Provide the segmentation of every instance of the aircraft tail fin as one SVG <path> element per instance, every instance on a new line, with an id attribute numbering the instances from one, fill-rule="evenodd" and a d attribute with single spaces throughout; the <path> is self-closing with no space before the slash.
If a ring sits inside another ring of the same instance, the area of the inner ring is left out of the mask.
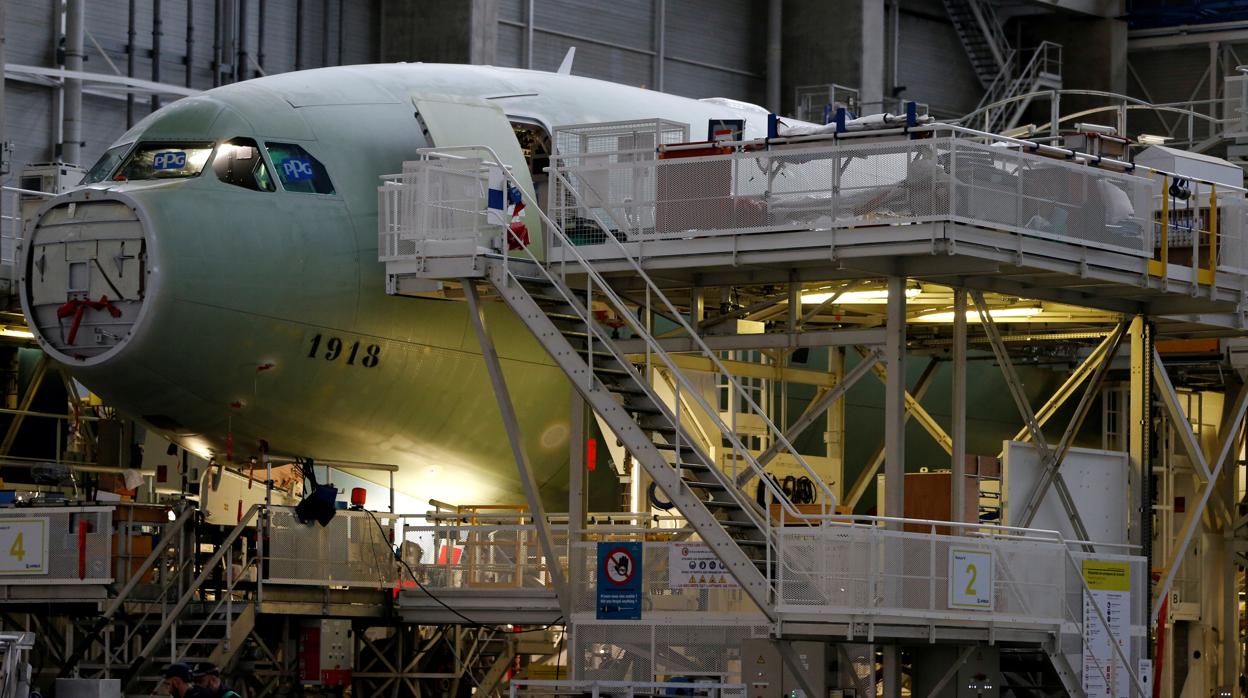
<path id="1" fill-rule="evenodd" d="M 559 67 L 556 72 L 561 75 L 570 75 L 576 50 L 575 46 L 569 48 Z"/>

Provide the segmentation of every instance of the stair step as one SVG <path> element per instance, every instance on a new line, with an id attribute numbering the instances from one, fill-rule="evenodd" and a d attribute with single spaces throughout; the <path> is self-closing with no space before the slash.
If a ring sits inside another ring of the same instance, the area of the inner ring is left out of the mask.
<path id="1" fill-rule="evenodd" d="M 692 488 L 696 488 L 708 491 L 726 491 L 727 488 L 721 483 L 717 482 L 694 480 L 684 480 L 684 482 Z"/>

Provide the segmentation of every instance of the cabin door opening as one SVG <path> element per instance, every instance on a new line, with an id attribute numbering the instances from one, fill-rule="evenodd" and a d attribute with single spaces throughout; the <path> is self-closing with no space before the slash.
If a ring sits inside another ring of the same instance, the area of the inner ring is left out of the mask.
<path id="1" fill-rule="evenodd" d="M 412 97 L 418 118 L 433 146 L 439 148 L 466 146 L 471 147 L 485 146 L 494 152 L 519 182 L 524 192 L 535 192 L 530 163 L 522 149 L 517 133 L 499 106 L 489 101 L 477 98 L 442 95 L 422 94 Z M 540 260 L 543 248 L 542 228 L 536 202 L 529 201 L 522 214 L 522 219 L 529 232 L 530 249 Z M 466 152 L 461 154 L 490 159 L 489 153 L 482 149 L 476 153 Z"/>

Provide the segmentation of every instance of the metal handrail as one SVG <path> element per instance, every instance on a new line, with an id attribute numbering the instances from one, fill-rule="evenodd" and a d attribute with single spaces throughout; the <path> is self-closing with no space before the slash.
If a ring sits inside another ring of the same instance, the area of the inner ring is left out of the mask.
<path id="1" fill-rule="evenodd" d="M 140 584 L 144 578 L 154 567 L 156 562 L 179 538 L 188 521 L 193 518 L 196 510 L 192 507 L 187 507 L 169 527 L 140 566 L 131 575 L 127 581 L 101 613 L 92 631 L 88 633 L 84 641 L 65 662 L 59 674 L 62 678 L 71 676 L 87 652 L 99 639 L 111 620 L 124 606 L 130 595 Z M 171 587 L 167 580 L 161 589 L 161 596 Z M 132 631 L 126 638 L 132 637 L 140 624 L 132 624 Z M 120 649 L 124 649 L 126 643 L 122 642 Z M 149 608 L 144 618 L 152 612 Z M 114 658 L 118 655 L 111 655 L 110 659 Z"/>
<path id="2" fill-rule="evenodd" d="M 117 595 L 104 610 L 100 616 L 100 622 L 106 622 L 119 610 L 128 599 L 130 593 L 137 587 L 144 577 L 153 567 L 156 561 L 169 547 L 173 545 L 187 523 L 195 515 L 195 507 L 187 507 L 175 520 L 142 563 L 131 575 L 125 585 L 118 591 Z"/>
<path id="3" fill-rule="evenodd" d="M 238 583 L 242 578 L 242 573 L 255 566 L 259 579 L 260 568 L 258 564 L 259 556 L 253 556 L 239 571 L 237 576 L 232 571 L 232 562 L 227 561 L 225 568 L 229 577 L 226 588 L 218 592 L 220 596 L 214 605 L 205 616 L 194 634 L 187 641 L 187 649 L 182 653 L 174 653 L 177 662 L 185 659 L 191 645 L 198 640 L 208 625 L 219 613 L 224 605 L 226 609 L 226 640 L 230 640 L 230 627 L 234 620 L 232 616 L 232 605 L 233 595 Z"/>
<path id="4" fill-rule="evenodd" d="M 227 552 L 264 505 L 257 502 L 251 506 L 221 543 L 215 553 L 203 566 L 201 571 L 189 585 L 187 589 L 174 606 L 166 615 L 161 624 L 137 655 L 122 677 L 123 687 L 129 684 L 166 636 L 169 631 L 178 620 L 186 607 L 200 591 L 200 587 Z"/>
<path id="5" fill-rule="evenodd" d="M 635 273 L 646 283 L 648 290 L 659 298 L 672 316 L 704 355 L 715 365 L 722 377 L 727 379 L 738 394 L 742 396 L 752 411 L 761 418 L 771 435 L 788 450 L 822 491 L 829 506 L 837 499 L 822 479 L 810 466 L 789 440 L 719 359 L 718 354 L 709 348 L 695 330 L 642 268 L 639 262 L 634 258 L 597 215 L 593 213 L 593 219 L 621 252 Z M 733 430 L 728 427 L 702 396 L 699 390 L 689 382 L 669 355 L 649 332 L 642 330 L 637 333 L 652 351 L 664 361 L 693 398 L 732 443 L 735 450 L 740 450 L 758 477 L 767 480 L 766 471 L 740 441 Z M 605 280 L 560 231 L 564 250 L 571 250 L 577 261 L 586 272 L 605 285 Z M 554 174 L 587 210 L 591 210 L 561 171 L 555 169 Z M 788 509 L 793 507 L 774 485 L 769 485 Z M 625 312 L 632 325 L 631 313 Z"/>
<path id="6" fill-rule="evenodd" d="M 746 462 L 795 516 L 800 514 L 775 485 L 732 430 L 719 417 L 670 357 L 632 314 L 625 303 L 590 263 L 578 252 L 559 226 L 539 206 L 534 206 L 547 228 L 562 241 L 562 250 L 571 252 L 590 278 L 598 282 L 603 294 L 622 312 L 622 316 L 653 353 L 661 358 L 681 384 L 685 387 L 736 449 L 746 455 Z M 715 353 L 710 350 L 622 245 L 608 231 L 605 235 L 618 245 L 635 270 L 646 282 L 650 290 L 656 294 L 704 352 L 756 412 L 762 416 L 769 428 L 794 455 L 825 493 L 825 502 L 833 502 L 835 498 L 831 491 L 771 421 L 720 361 Z M 538 260 L 528 245 L 522 245 L 537 267 L 556 287 L 593 334 L 599 336 L 603 343 L 624 368 L 641 384 L 646 383 L 629 362 L 606 337 L 596 325 L 590 313 L 582 307 L 574 295 L 565 290 L 566 286 L 552 275 L 545 265 Z M 440 157 L 443 150 L 471 150 L 488 152 L 495 160 L 483 164 L 500 168 L 505 178 L 532 200 L 537 200 L 501 162 L 501 158 L 489 146 L 453 146 L 445 149 L 431 148 L 419 150 L 423 157 Z M 704 462 L 725 488 L 760 529 L 767 530 L 766 511 L 760 517 L 754 512 L 755 504 L 752 499 L 744 498 L 738 487 L 724 479 L 718 467 L 707 458 Z M 660 399 L 655 402 L 667 420 L 678 427 L 680 423 Z M 557 168 L 552 174 L 565 186 L 572 188 Z M 504 266 L 509 277 L 516 278 L 513 272 L 506 266 L 507 254 L 503 252 Z M 502 249 L 506 250 L 508 246 L 507 234 L 504 230 Z M 606 231 L 606 226 L 595 217 L 595 222 Z M 701 459 L 706 454 L 696 452 Z"/>

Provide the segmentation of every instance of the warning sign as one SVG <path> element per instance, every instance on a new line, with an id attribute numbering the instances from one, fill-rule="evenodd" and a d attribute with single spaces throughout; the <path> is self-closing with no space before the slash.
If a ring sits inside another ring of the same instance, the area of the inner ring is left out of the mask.
<path id="1" fill-rule="evenodd" d="M 623 543 L 598 543 L 597 620 L 635 620 L 641 617 L 642 546 L 639 542 Z"/>
<path id="2" fill-rule="evenodd" d="M 739 587 L 738 583 L 719 559 L 707 543 L 674 542 L 669 545 L 669 587 L 676 589 L 733 589 Z"/>

